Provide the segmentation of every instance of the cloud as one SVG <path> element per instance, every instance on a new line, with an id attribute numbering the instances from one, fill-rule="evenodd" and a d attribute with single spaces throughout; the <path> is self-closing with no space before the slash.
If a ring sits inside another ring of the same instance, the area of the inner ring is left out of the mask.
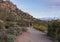
<path id="1" fill-rule="evenodd" d="M 48 7 L 49 8 L 56 9 L 60 9 L 60 0 L 45 0 L 45 2 L 49 2 Z"/>
<path id="2" fill-rule="evenodd" d="M 60 3 L 55 3 L 48 5 L 48 8 L 59 9 L 60 9 Z"/>

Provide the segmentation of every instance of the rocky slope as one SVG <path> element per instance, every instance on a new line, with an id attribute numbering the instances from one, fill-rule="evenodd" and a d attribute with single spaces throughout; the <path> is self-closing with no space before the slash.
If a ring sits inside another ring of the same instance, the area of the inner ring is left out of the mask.
<path id="1" fill-rule="evenodd" d="M 29 19 L 29 20 L 33 20 L 33 16 L 29 15 L 29 13 L 26 13 L 18 9 L 16 5 L 15 6 L 12 2 L 6 1 L 4 1 L 0 3 L 0 8 L 8 14 L 12 14 L 16 16 L 17 19 L 19 15 L 21 19 L 22 18 L 26 20 Z M 0 14 L 1 14 L 1 13 L 0 12 Z"/>
<path id="2" fill-rule="evenodd" d="M 12 2 L 9 1 L 11 0 L 5 0 L 7 1 L 0 0 L 0 42 L 14 42 L 16 36 L 22 33 L 23 32 L 24 32 L 28 29 L 24 27 L 30 26 L 29 25 L 30 22 L 34 22 L 36 20 L 32 17 L 34 16 L 29 15 L 29 13 L 24 12 L 18 8 L 17 8 L 16 4 L 15 6 Z"/>
<path id="3" fill-rule="evenodd" d="M 26 12 L 24 12 L 18 8 L 17 7 L 16 5 L 9 1 L 5 1 L 1 0 L 0 3 L 0 20 L 9 21 L 14 21 L 14 22 L 18 21 L 18 23 L 21 27 L 22 24 L 23 26 L 26 25 L 26 27 L 29 23 L 37 21 L 36 20 L 36 19 L 28 13 Z"/>

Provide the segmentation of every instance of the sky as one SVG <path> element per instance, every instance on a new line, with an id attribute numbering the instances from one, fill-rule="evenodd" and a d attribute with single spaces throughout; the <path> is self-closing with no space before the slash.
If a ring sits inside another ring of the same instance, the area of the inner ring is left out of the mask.
<path id="1" fill-rule="evenodd" d="M 56 17 L 60 18 L 60 0 L 10 0 L 15 4 L 16 4 L 18 8 L 25 12 L 27 12 L 31 15 L 36 18 L 40 18 L 49 17 Z"/>

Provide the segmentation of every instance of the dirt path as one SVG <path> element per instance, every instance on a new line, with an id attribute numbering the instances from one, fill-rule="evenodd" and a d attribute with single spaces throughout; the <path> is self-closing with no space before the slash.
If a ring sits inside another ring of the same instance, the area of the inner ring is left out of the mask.
<path id="1" fill-rule="evenodd" d="M 32 28 L 28 28 L 28 31 L 24 33 L 16 38 L 16 42 L 53 42 L 49 39 L 50 38 L 46 36 L 46 34 L 36 30 Z"/>

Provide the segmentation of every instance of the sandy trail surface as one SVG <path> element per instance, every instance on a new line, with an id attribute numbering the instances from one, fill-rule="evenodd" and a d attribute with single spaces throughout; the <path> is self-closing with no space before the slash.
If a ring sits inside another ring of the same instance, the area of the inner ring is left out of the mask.
<path id="1" fill-rule="evenodd" d="M 39 31 L 34 29 L 35 28 L 28 28 L 28 31 L 23 33 L 24 34 L 20 35 L 17 37 L 15 42 L 54 42 L 51 40 L 50 39 L 48 36 L 47 37 L 45 33 Z"/>

